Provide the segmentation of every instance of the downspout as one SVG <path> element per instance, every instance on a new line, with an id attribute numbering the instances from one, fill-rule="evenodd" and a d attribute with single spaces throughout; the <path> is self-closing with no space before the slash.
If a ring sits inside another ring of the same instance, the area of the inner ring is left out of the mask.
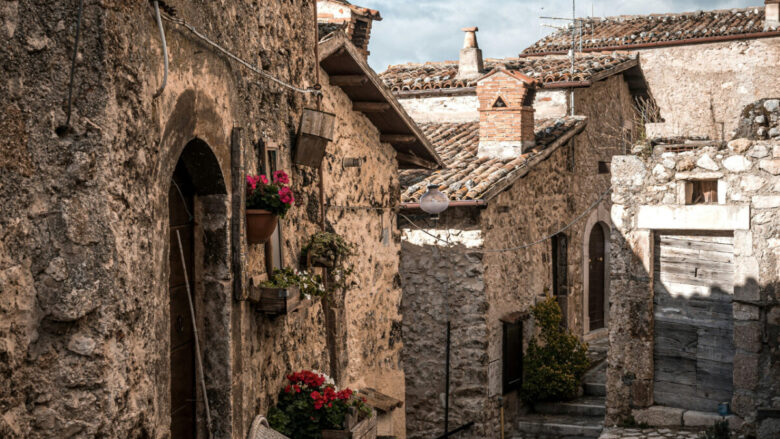
<path id="1" fill-rule="evenodd" d="M 159 1 L 155 0 L 154 3 L 155 15 L 159 30 L 162 44 L 164 60 L 164 74 L 162 83 L 157 91 L 153 96 L 154 99 L 158 98 L 163 92 L 166 87 L 169 69 L 169 58 L 168 54 L 166 38 L 162 21 L 159 8 Z"/>

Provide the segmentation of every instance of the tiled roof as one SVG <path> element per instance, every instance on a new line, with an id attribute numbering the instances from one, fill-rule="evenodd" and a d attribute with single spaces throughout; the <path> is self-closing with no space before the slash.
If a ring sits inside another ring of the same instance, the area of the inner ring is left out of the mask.
<path id="1" fill-rule="evenodd" d="M 582 42 L 583 50 L 627 50 L 637 46 L 642 47 L 661 45 L 673 45 L 702 42 L 709 38 L 728 39 L 732 38 L 736 39 L 751 34 L 764 33 L 765 12 L 763 6 L 743 9 L 703 11 L 675 14 L 660 14 L 633 16 L 622 16 L 586 19 L 583 25 Z M 523 51 L 523 55 L 559 53 L 568 53 L 571 46 L 571 25 L 542 39 Z"/>
<path id="2" fill-rule="evenodd" d="M 564 142 L 556 142 L 568 136 L 575 134 L 585 127 L 585 117 L 574 116 L 557 119 L 536 120 L 536 147 L 527 153 L 513 159 L 477 158 L 479 140 L 479 122 L 430 124 L 420 125 L 424 132 L 433 144 L 447 168 L 433 172 L 429 171 L 401 171 L 402 203 L 418 202 L 421 195 L 425 193 L 429 184 L 438 184 L 440 190 L 449 196 L 451 200 L 476 200 L 490 198 L 496 189 L 504 187 L 524 175 L 537 163 L 545 159 Z"/>
<path id="3" fill-rule="evenodd" d="M 622 64 L 636 61 L 636 55 L 625 53 L 614 53 L 610 54 L 591 54 L 578 56 L 575 65 L 575 74 L 571 76 L 571 59 L 566 56 L 554 56 L 526 58 L 486 59 L 485 70 L 490 71 L 502 65 L 509 71 L 517 71 L 538 80 L 548 87 L 556 83 L 572 81 L 586 81 L 601 73 L 607 73 L 611 70 L 618 71 Z M 423 64 L 407 64 L 391 66 L 379 76 L 393 92 L 460 88 L 476 86 L 476 80 L 456 79 L 459 64 L 453 60 L 444 62 L 431 62 Z"/>

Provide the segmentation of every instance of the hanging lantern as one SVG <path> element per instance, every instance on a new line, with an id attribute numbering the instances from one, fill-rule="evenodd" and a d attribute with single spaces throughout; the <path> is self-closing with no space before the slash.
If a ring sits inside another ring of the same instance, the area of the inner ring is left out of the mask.
<path id="1" fill-rule="evenodd" d="M 427 191 L 420 199 L 420 208 L 425 212 L 431 214 L 434 218 L 438 218 L 438 215 L 446 210 L 449 206 L 450 201 L 447 195 L 438 190 L 438 185 L 428 185 Z"/>

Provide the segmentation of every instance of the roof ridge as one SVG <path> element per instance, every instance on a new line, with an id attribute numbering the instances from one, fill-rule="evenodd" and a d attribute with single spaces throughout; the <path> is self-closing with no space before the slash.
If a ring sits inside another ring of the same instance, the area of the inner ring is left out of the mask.
<path id="1" fill-rule="evenodd" d="M 605 21 L 609 20 L 616 21 L 629 19 L 633 19 L 653 17 L 659 18 L 670 17 L 680 17 L 704 14 L 731 13 L 736 13 L 754 10 L 764 10 L 765 6 L 750 6 L 752 7 L 708 10 L 701 10 L 681 12 L 667 13 L 637 14 L 631 14 L 597 17 L 578 17 L 578 19 L 583 20 L 589 19 L 594 20 Z"/>

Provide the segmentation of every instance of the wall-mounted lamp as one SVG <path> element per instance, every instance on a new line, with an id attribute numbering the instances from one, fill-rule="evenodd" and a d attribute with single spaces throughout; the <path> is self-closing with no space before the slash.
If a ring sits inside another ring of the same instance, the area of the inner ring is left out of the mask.
<path id="1" fill-rule="evenodd" d="M 432 215 L 433 219 L 438 219 L 440 213 L 444 212 L 449 206 L 450 201 L 447 195 L 438 190 L 438 185 L 427 185 L 427 191 L 420 199 L 420 208 L 425 212 Z"/>

